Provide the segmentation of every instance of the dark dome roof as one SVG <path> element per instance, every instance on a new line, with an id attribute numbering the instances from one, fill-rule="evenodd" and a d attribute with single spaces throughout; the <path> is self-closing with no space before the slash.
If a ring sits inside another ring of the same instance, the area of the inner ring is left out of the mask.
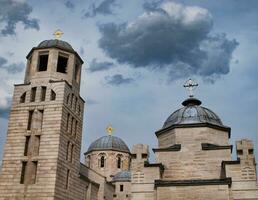
<path id="1" fill-rule="evenodd" d="M 186 99 L 182 104 L 185 106 L 173 112 L 169 117 L 168 117 L 163 126 L 164 129 L 173 125 L 194 124 L 203 123 L 207 123 L 215 125 L 225 127 L 220 119 L 214 112 L 207 108 L 200 106 L 201 105 L 201 101 L 197 99 L 193 98 L 188 98 L 190 99 Z"/>
<path id="2" fill-rule="evenodd" d="M 117 137 L 110 135 L 106 136 L 104 136 L 98 139 L 91 144 L 88 149 L 86 153 L 88 153 L 95 150 L 99 151 L 100 150 L 113 150 L 125 152 L 130 153 L 130 151 L 128 147 L 125 142 L 121 139 Z"/>
<path id="3" fill-rule="evenodd" d="M 116 182 L 125 181 L 131 181 L 131 172 L 129 171 L 120 171 L 122 172 L 118 172 L 113 178 L 112 181 L 114 182 L 118 181 Z"/>
<path id="4" fill-rule="evenodd" d="M 38 48 L 49 48 L 54 47 L 70 51 L 74 52 L 74 50 L 70 44 L 69 43 L 62 40 L 54 39 L 50 39 L 52 40 L 45 40 L 40 43 L 37 47 Z"/>

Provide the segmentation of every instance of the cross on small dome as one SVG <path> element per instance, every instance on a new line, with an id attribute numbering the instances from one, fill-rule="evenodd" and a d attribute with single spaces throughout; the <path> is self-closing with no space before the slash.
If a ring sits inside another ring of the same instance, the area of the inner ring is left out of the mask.
<path id="1" fill-rule="evenodd" d="M 55 36 L 55 39 L 60 39 L 64 33 L 59 29 L 55 31 L 53 35 Z"/>
<path id="2" fill-rule="evenodd" d="M 106 133 L 107 131 L 108 135 L 112 135 L 112 134 L 114 130 L 112 126 L 113 125 L 109 125 L 106 129 Z"/>
<path id="3" fill-rule="evenodd" d="M 189 97 L 193 97 L 194 96 L 193 92 L 196 88 L 198 86 L 198 82 L 197 84 L 194 80 L 190 79 L 187 81 L 186 82 L 183 86 L 187 89 L 189 93 Z"/>

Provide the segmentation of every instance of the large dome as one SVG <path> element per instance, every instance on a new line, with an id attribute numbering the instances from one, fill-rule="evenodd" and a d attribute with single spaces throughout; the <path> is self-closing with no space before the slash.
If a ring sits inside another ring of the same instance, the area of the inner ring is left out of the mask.
<path id="1" fill-rule="evenodd" d="M 185 106 L 173 112 L 169 117 L 168 117 L 163 126 L 164 129 L 173 125 L 193 124 L 197 124 L 208 123 L 214 125 L 221 126 L 225 127 L 224 126 L 222 122 L 218 116 L 214 112 L 207 108 L 200 106 L 202 102 L 197 99 L 193 98 L 190 98 L 181 103 Z"/>
<path id="2" fill-rule="evenodd" d="M 74 50 L 71 45 L 67 42 L 62 40 L 54 39 L 50 39 L 52 40 L 45 40 L 40 43 L 37 47 L 38 48 L 49 48 L 54 47 L 59 48 L 65 50 L 74 52 Z"/>
<path id="3" fill-rule="evenodd" d="M 121 139 L 117 137 L 110 135 L 106 136 L 104 136 L 98 139 L 91 144 L 88 149 L 86 153 L 86 154 L 96 150 L 98 151 L 101 150 L 114 150 L 123 152 L 130 153 L 130 151 L 128 147 L 125 142 Z"/>

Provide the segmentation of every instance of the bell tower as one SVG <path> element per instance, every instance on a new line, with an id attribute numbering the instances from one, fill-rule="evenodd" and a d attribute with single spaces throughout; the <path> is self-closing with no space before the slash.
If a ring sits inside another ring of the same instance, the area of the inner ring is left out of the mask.
<path id="1" fill-rule="evenodd" d="M 14 90 L 12 107 L 10 113 L 7 137 L 2 166 L 2 173 L 0 179 L 0 199 L 40 199 L 45 200 L 68 199 L 81 199 L 75 195 L 77 190 L 76 184 L 79 173 L 83 115 L 84 105 L 84 101 L 80 96 L 81 69 L 83 61 L 76 51 L 72 47 L 69 43 L 58 39 L 42 41 L 37 47 L 33 47 L 27 56 L 27 63 L 24 83 L 15 85 Z"/>

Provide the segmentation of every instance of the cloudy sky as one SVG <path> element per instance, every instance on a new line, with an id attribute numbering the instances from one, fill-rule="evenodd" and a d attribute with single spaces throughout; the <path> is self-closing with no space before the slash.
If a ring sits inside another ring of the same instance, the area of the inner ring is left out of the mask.
<path id="1" fill-rule="evenodd" d="M 246 138 L 252 139 L 256 146 L 256 155 L 258 147 L 258 63 L 257 59 L 258 45 L 258 0 L 232 0 L 216 1 L 194 0 L 155 1 L 149 0 L 142 1 L 136 0 L 66 0 L 0 0 L 0 154 L 2 159 L 3 147 L 6 135 L 8 123 L 8 118 L 14 83 L 22 83 L 25 71 L 26 56 L 32 47 L 36 46 L 43 40 L 52 39 L 54 30 L 61 29 L 64 33 L 62 39 L 70 43 L 77 51 L 85 61 L 82 77 L 81 95 L 86 101 L 86 108 L 84 112 L 83 144 L 82 152 L 86 151 L 89 144 L 97 138 L 104 135 L 106 126 L 111 123 L 115 130 L 114 135 L 123 138 L 130 147 L 136 143 L 147 143 L 152 148 L 157 146 L 157 141 L 154 132 L 161 128 L 167 117 L 175 110 L 181 107 L 181 102 L 187 97 L 187 93 L 182 86 L 189 77 L 198 81 L 199 85 L 195 95 L 202 101 L 204 106 L 210 108 L 220 116 L 224 124 L 232 128 L 231 144 L 235 144 L 235 139 Z"/>

